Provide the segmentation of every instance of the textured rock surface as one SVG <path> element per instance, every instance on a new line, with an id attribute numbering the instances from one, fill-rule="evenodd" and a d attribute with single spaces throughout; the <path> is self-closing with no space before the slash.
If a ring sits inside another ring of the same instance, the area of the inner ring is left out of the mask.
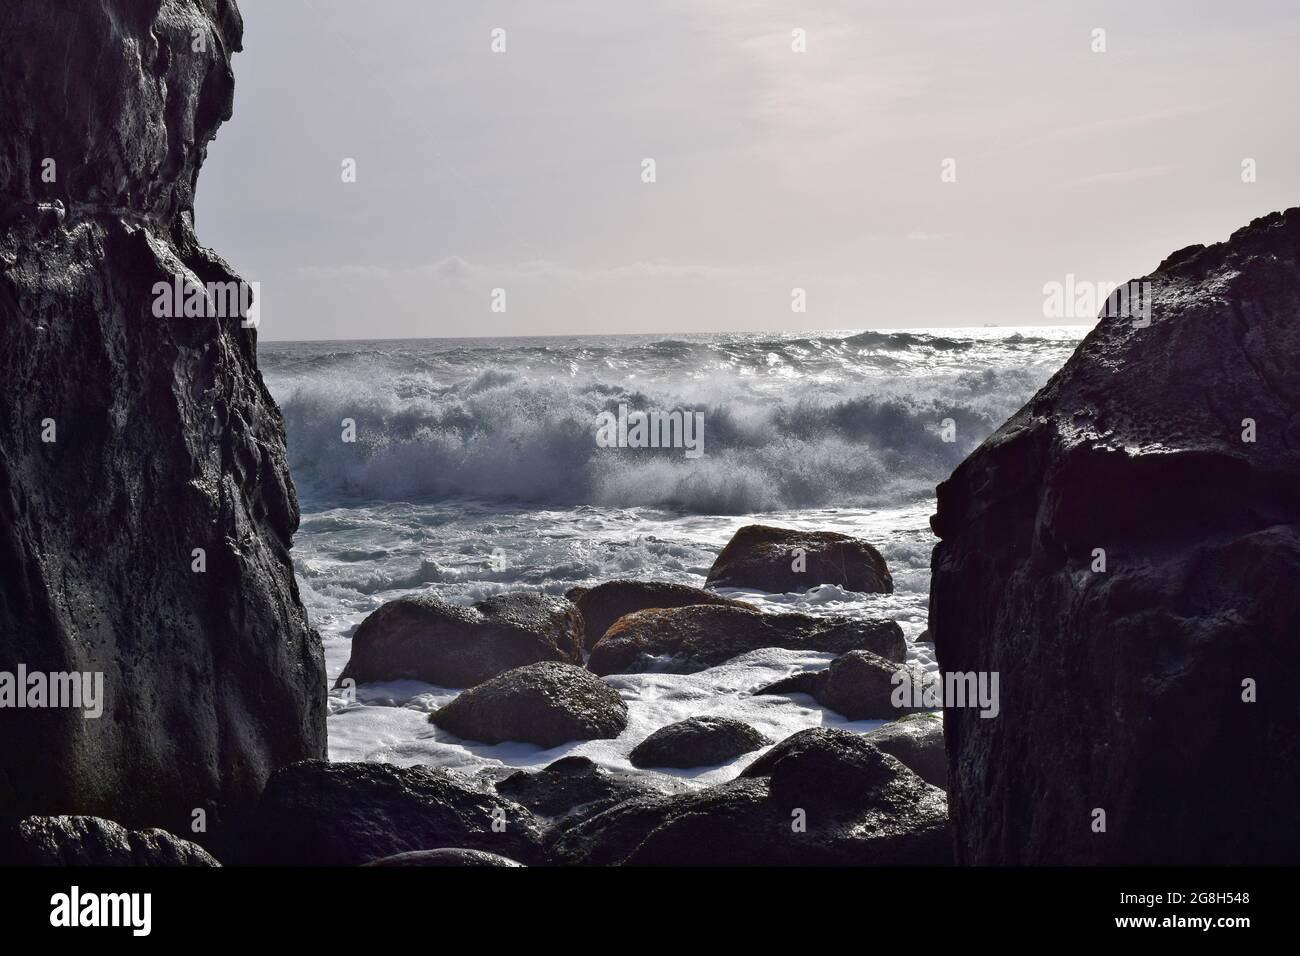
<path id="1" fill-rule="evenodd" d="M 952 808 L 959 858 L 964 863 L 1300 863 L 1300 698 L 1294 693 L 1300 673 L 1300 256 L 1300 208 L 1258 219 L 1222 244 L 1177 251 L 1149 277 L 1154 298 L 1148 328 L 1124 316 L 1103 318 L 1060 372 L 1021 410 L 969 457 L 939 489 L 929 625 L 943 670 L 1000 672 L 1001 710 L 997 719 L 982 719 L 970 708 L 945 712 Z M 1257 703 L 1243 702 L 1243 680 L 1257 683 Z M 1106 833 L 1093 832 L 1093 810 L 1106 812 Z M 1256 441 L 1243 442 L 1244 419 L 1254 420 Z"/>
<path id="2" fill-rule="evenodd" d="M 140 866 L 219 866 L 219 862 L 197 845 L 159 829 L 131 831 L 114 822 L 90 816 L 60 816 L 56 817 L 29 817 L 20 822 L 9 837 L 7 849 L 0 848 L 0 863 L 21 866 L 80 866 L 103 867 Z"/>
<path id="3" fill-rule="evenodd" d="M 771 740 L 744 722 L 724 717 L 703 716 L 689 718 L 663 727 L 651 734 L 631 751 L 629 758 L 634 767 L 648 767 L 691 768 L 725 763 L 739 756 L 772 744 Z"/>
<path id="4" fill-rule="evenodd" d="M 790 614 L 768 614 L 743 608 L 696 606 L 664 610 L 648 610 L 621 617 L 595 646 L 588 660 L 588 668 L 600 675 L 647 672 L 691 673 L 715 666 L 746 652 L 768 647 L 838 653 L 865 648 L 892 660 L 903 661 L 907 649 L 901 628 L 893 621 L 869 621 Z"/>
<path id="5" fill-rule="evenodd" d="M 851 651 L 836 658 L 826 670 L 818 672 L 803 672 L 759 689 L 757 694 L 777 694 L 806 693 L 813 697 L 818 703 L 835 711 L 850 720 L 891 720 L 920 708 L 894 706 L 893 696 L 899 685 L 897 675 L 905 666 L 867 651 Z M 915 687 L 911 700 L 922 700 L 921 685 L 915 672 L 908 671 Z"/>
<path id="6" fill-rule="evenodd" d="M 495 867 L 518 868 L 524 865 L 510 859 L 487 851 L 453 848 L 446 848 L 423 851 L 411 851 L 372 861 L 364 865 L 370 867 Z"/>
<path id="7" fill-rule="evenodd" d="M 583 668 L 569 664 L 543 662 L 511 670 L 464 692 L 430 716 L 430 722 L 460 737 L 493 744 L 509 741 L 530 742 L 549 749 L 566 742 L 617 737 L 627 725 L 628 709 L 618 692 Z"/>
<path id="8" fill-rule="evenodd" d="M 792 735 L 758 759 L 737 780 L 678 796 L 636 798 L 614 806 L 566 830 L 548 850 L 553 862 L 598 865 L 623 864 L 695 865 L 934 865 L 952 862 L 944 794 L 854 733 L 817 728 Z M 793 825 L 800 817 L 806 825 L 802 830 Z"/>
<path id="9" fill-rule="evenodd" d="M 402 598 L 385 604 L 364 619 L 352 638 L 351 657 L 337 683 L 350 678 L 360 683 L 400 679 L 414 679 L 449 687 L 472 687 L 513 668 L 543 661 L 582 662 L 582 617 L 569 600 L 532 592 L 516 592 L 494 596 L 470 607 L 451 604 L 430 596 Z"/>
<path id="10" fill-rule="evenodd" d="M 899 718 L 865 735 L 865 739 L 882 751 L 893 756 L 932 785 L 945 790 L 947 785 L 947 762 L 943 729 L 944 725 L 941 713 L 933 712 L 909 715 Z"/>
<path id="11" fill-rule="evenodd" d="M 275 767 L 325 753 L 325 677 L 319 639 L 307 628 L 288 554 L 299 513 L 286 465 L 282 420 L 257 371 L 254 329 L 241 328 L 240 318 L 155 318 L 155 282 L 237 282 L 226 263 L 196 242 L 191 211 L 196 178 L 208 144 L 232 109 L 231 55 L 240 48 L 242 23 L 229 0 L 5 0 L 0 15 L 0 409 L 0 670 L 103 672 L 107 707 L 99 720 L 68 709 L 0 710 L 0 815 L 71 812 L 103 815 L 132 826 L 188 828 L 193 808 L 207 809 L 210 827 L 254 802 Z M 197 547 L 206 552 L 206 572 L 191 569 Z"/>
<path id="12" fill-rule="evenodd" d="M 740 607 L 750 607 L 743 602 L 728 599 L 703 589 L 673 583 L 619 580 L 604 583 L 590 589 L 584 589 L 573 599 L 584 619 L 585 642 L 587 649 L 592 648 L 616 620 L 626 614 L 653 608 L 672 608 L 696 605 L 726 605 Z"/>
<path id="13" fill-rule="evenodd" d="M 261 864 L 353 866 L 411 851 L 448 848 L 485 850 L 525 864 L 535 862 L 540 852 L 540 834 L 530 811 L 454 772 L 423 767 L 399 767 L 383 764 L 306 761 L 278 771 L 267 785 L 250 845 L 257 847 Z M 494 830 L 494 820 L 504 821 L 504 830 Z"/>
<path id="14" fill-rule="evenodd" d="M 707 576 L 706 587 L 751 588 L 770 593 L 784 593 L 832 583 L 847 590 L 871 593 L 892 593 L 893 583 L 884 559 L 875 548 L 863 541 L 836 532 L 811 532 L 749 524 L 739 529 L 718 556 Z"/>
<path id="15" fill-rule="evenodd" d="M 524 806 L 540 817 L 563 818 L 580 809 L 587 810 L 594 806 L 602 807 L 634 797 L 682 790 L 686 787 L 671 777 L 633 772 L 610 771 L 581 756 L 568 756 L 555 761 L 539 771 L 518 771 L 495 784 L 499 794 Z"/>

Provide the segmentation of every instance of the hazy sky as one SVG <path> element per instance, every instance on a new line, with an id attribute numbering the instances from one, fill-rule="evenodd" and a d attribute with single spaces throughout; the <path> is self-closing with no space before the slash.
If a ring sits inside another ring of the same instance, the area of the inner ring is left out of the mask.
<path id="1" fill-rule="evenodd" d="M 1300 5 L 1293 0 L 1058 2 L 840 0 L 808 4 L 737 0 L 244 0 L 245 51 L 236 57 L 236 113 L 212 145 L 197 194 L 199 236 L 262 288 L 262 338 L 305 339 L 850 328 L 1042 323 L 1045 282 L 1119 282 L 1147 272 L 1176 247 L 1219 240 L 1255 216 L 1300 203 Z M 790 310 L 794 287 L 806 289 L 807 312 Z M 506 312 L 491 311 L 492 289 L 506 289 Z M 1246 158 L 1256 161 L 1257 182 L 1241 182 Z M 641 181 L 645 158 L 655 160 L 657 182 Z M 495 28 L 505 29 L 506 52 L 490 49 Z M 956 182 L 942 182 L 943 161 L 955 159 Z M 342 182 L 346 158 L 356 159 L 356 182 Z M 806 31 L 806 53 L 792 50 L 795 29 Z M 1096 28 L 1105 29 L 1105 53 L 1092 52 Z"/>

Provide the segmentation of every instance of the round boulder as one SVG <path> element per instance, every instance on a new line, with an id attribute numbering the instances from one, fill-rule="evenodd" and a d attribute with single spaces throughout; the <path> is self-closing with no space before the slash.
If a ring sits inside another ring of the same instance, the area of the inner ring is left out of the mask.
<path id="1" fill-rule="evenodd" d="M 739 529 L 717 557 L 707 576 L 705 587 L 750 588 L 769 593 L 788 593 L 829 583 L 851 591 L 873 593 L 893 593 L 893 581 L 883 557 L 874 547 L 864 541 L 840 533 L 799 531 L 762 525 L 748 525 Z"/>
<path id="2" fill-rule="evenodd" d="M 597 643 L 613 623 L 626 614 L 653 608 L 674 608 L 698 605 L 728 606 L 750 608 L 749 604 L 720 596 L 704 589 L 674 583 L 616 580 L 591 588 L 572 598 L 583 618 L 586 647 L 590 649 Z"/>
<path id="3" fill-rule="evenodd" d="M 748 724 L 730 718 L 709 716 L 691 718 L 660 728 L 644 740 L 631 751 L 630 760 L 636 767 L 663 767 L 684 769 L 725 763 L 741 755 L 756 750 L 773 742 Z"/>
<path id="4" fill-rule="evenodd" d="M 494 744 L 509 741 L 523 741 L 549 748 L 571 741 L 617 737 L 627 725 L 627 706 L 617 692 L 587 670 L 570 664 L 544 662 L 513 669 L 466 691 L 430 716 L 430 722 L 462 738 Z"/>

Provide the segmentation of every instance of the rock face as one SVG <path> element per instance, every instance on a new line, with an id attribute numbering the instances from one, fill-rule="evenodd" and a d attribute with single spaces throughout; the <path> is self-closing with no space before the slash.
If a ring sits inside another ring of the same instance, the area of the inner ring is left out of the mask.
<path id="1" fill-rule="evenodd" d="M 541 661 L 582 662 L 582 618 L 570 601 L 529 591 L 497 595 L 469 607 L 450 604 L 430 596 L 403 598 L 384 604 L 365 619 L 352 637 L 351 657 L 337 683 L 352 679 L 360 683 L 409 678 L 448 687 L 472 687 L 508 670 Z"/>
<path id="2" fill-rule="evenodd" d="M 915 708 L 894 706 L 893 696 L 899 685 L 898 674 L 905 666 L 867 651 L 858 650 L 837 657 L 825 671 L 798 674 L 758 690 L 759 694 L 807 693 L 819 703 L 839 713 L 850 720 L 893 720 L 901 715 L 914 712 Z M 915 673 L 907 672 L 915 689 L 913 699 L 922 699 Z"/>
<path id="3" fill-rule="evenodd" d="M 949 708 L 945 715 L 953 818 L 960 862 L 978 864 L 1192 864 L 1300 863 L 1300 819 L 1294 804 L 1300 785 L 1300 640 L 1300 339 L 1300 208 L 1258 219 L 1221 244 L 1177 251 L 1150 276 L 1151 318 L 1104 317 L 1064 367 L 1031 401 L 970 456 L 939 489 L 929 625 L 943 671 L 999 671 L 1002 705 L 997 719 L 982 719 L 972 709 Z M 1094 832 L 1095 809 L 1105 810 L 1106 832 Z"/>
<path id="4" fill-rule="evenodd" d="M 930 712 L 901 717 L 865 735 L 865 739 L 882 751 L 893 756 L 932 785 L 943 789 L 947 788 L 947 762 L 943 730 L 942 713 Z"/>
<path id="5" fill-rule="evenodd" d="M 645 672 L 691 673 L 715 666 L 741 654 L 767 647 L 839 653 L 862 648 L 901 662 L 905 658 L 906 646 L 902 631 L 895 622 L 815 617 L 799 614 L 768 614 L 746 608 L 695 606 L 664 610 L 648 610 L 621 617 L 595 646 L 587 662 L 591 671 L 602 675 Z"/>
<path id="6" fill-rule="evenodd" d="M 77 866 L 100 867 L 144 866 L 178 867 L 183 866 L 219 866 L 219 862 L 197 845 L 159 829 L 130 831 L 112 821 L 86 816 L 60 816 L 56 817 L 30 817 L 21 821 L 10 836 L 8 849 L 0 853 L 0 863 L 19 866 Z"/>
<path id="7" fill-rule="evenodd" d="M 259 863 L 286 865 L 353 866 L 412 851 L 448 848 L 482 850 L 527 864 L 539 859 L 541 835 L 529 810 L 474 785 L 471 780 L 453 772 L 423 767 L 398 767 L 384 764 L 307 761 L 279 770 L 271 779 L 263 796 L 252 844 L 259 847 Z M 504 822 L 504 830 L 494 829 L 494 820 Z"/>
<path id="8" fill-rule="evenodd" d="M 618 618 L 630 613 L 653 608 L 673 608 L 696 605 L 721 605 L 748 608 L 748 604 L 723 597 L 703 589 L 673 583 L 617 580 L 584 590 L 574 600 L 584 620 L 585 645 L 590 650 Z"/>
<path id="9" fill-rule="evenodd" d="M 811 532 L 749 524 L 738 530 L 716 559 L 707 576 L 706 587 L 751 588 L 770 593 L 785 593 L 832 583 L 847 590 L 871 593 L 892 593 L 893 583 L 884 559 L 874 547 L 859 539 L 833 532 Z"/>
<path id="10" fill-rule="evenodd" d="M 209 317 L 157 318 L 158 285 L 218 283 L 223 291 L 240 281 L 220 258 L 196 242 L 192 208 L 198 170 L 220 123 L 232 114 L 231 55 L 241 48 L 242 21 L 232 0 L 56 0 L 6 0 L 0 14 L 0 337 L 0 672 L 100 672 L 107 706 L 98 720 L 71 709 L 0 710 L 0 816 L 66 812 L 102 815 L 126 824 L 188 830 L 193 808 L 206 809 L 210 829 L 255 801 L 270 773 L 282 764 L 325 754 L 325 679 L 320 640 L 307 626 L 288 555 L 299 512 L 286 464 L 282 419 L 257 370 L 255 328 L 241 328 L 242 309 L 208 309 Z"/>
<path id="11" fill-rule="evenodd" d="M 617 737 L 627 725 L 628 709 L 618 692 L 586 670 L 570 664 L 543 662 L 511 670 L 464 692 L 430 716 L 430 722 L 462 738 L 494 744 L 509 741 L 531 742 L 548 749 L 566 742 Z"/>
<path id="12" fill-rule="evenodd" d="M 548 850 L 553 862 L 595 865 L 939 865 L 952 862 L 944 794 L 854 733 L 816 728 L 792 735 L 757 760 L 737 780 L 677 796 L 636 798 L 614 806 L 564 831 Z"/>
<path id="13" fill-rule="evenodd" d="M 740 721 L 723 717 L 704 716 L 690 718 L 660 728 L 635 747 L 629 755 L 632 765 L 639 767 L 691 768 L 725 763 L 739 756 L 769 745 L 772 741 L 752 727 Z"/>

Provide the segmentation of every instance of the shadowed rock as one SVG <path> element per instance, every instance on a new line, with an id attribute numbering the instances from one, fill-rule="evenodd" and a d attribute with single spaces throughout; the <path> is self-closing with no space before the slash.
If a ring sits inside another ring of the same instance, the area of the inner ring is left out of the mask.
<path id="1" fill-rule="evenodd" d="M 232 54 L 241 49 L 242 19 L 231 0 L 5 0 L 0 12 L 0 409 L 0 671 L 102 673 L 105 714 L 90 720 L 73 708 L 0 709 L 0 815 L 15 818 L 35 813 L 93 813 L 133 827 L 161 825 L 187 833 L 193 809 L 206 809 L 210 834 L 254 803 L 275 767 L 325 753 L 325 671 L 319 638 L 307 627 L 288 551 L 300 517 L 286 462 L 283 422 L 256 365 L 256 329 L 241 327 L 249 304 L 231 267 L 197 241 L 193 217 L 194 192 L 206 149 L 233 105 Z M 159 317 L 178 281 L 214 292 L 203 317 Z"/>
<path id="2" fill-rule="evenodd" d="M 574 665 L 546 662 L 513 669 L 463 693 L 429 716 L 430 722 L 460 737 L 493 744 L 509 741 L 529 742 L 547 748 L 571 741 L 618 737 L 627 724 L 627 707 L 618 692 L 584 669 Z"/>
<path id="3" fill-rule="evenodd" d="M 636 796 L 651 795 L 684 790 L 684 785 L 670 777 L 636 772 L 609 771 L 583 756 L 568 756 L 555 761 L 539 771 L 517 771 L 496 784 L 496 790 L 503 796 L 525 806 L 540 817 L 563 818 L 579 810 L 588 811 L 593 807 L 601 808 Z"/>
<path id="4" fill-rule="evenodd" d="M 865 735 L 865 739 L 884 752 L 895 757 L 929 783 L 942 789 L 947 787 L 947 763 L 943 732 L 943 715 L 937 712 L 927 712 L 901 717 Z"/>
<path id="5" fill-rule="evenodd" d="M 903 673 L 912 683 L 914 690 L 911 699 L 923 699 L 917 674 L 899 663 L 887 660 L 868 651 L 852 651 L 835 659 L 825 671 L 800 673 L 759 689 L 755 694 L 776 695 L 805 692 L 818 702 L 850 720 L 890 720 L 923 708 L 895 705 L 894 696 L 900 685 L 899 674 Z"/>
<path id="6" fill-rule="evenodd" d="M 260 804 L 254 843 L 261 863 L 286 865 L 353 866 L 411 851 L 448 848 L 482 850 L 525 863 L 535 862 L 539 854 L 540 833 L 531 813 L 455 772 L 424 767 L 398 767 L 384 764 L 307 761 L 279 770 L 271 779 Z"/>
<path id="7" fill-rule="evenodd" d="M 771 740 L 747 724 L 731 718 L 708 716 L 690 718 L 660 728 L 635 747 L 630 754 L 630 762 L 637 767 L 691 768 L 725 763 L 741 755 L 771 744 Z"/>
<path id="8" fill-rule="evenodd" d="M 114 867 L 137 866 L 175 867 L 190 866 L 215 867 L 221 864 L 198 845 L 160 829 L 131 831 L 112 821 L 86 816 L 32 816 L 21 821 L 6 839 L 0 839 L 0 863 L 19 866 L 60 866 Z"/>
<path id="9" fill-rule="evenodd" d="M 802 531 L 749 524 L 739 529 L 717 557 L 707 576 L 705 587 L 749 588 L 770 593 L 784 593 L 830 584 L 852 591 L 872 593 L 892 593 L 893 582 L 883 557 L 868 543 L 841 533 Z"/>
<path id="10" fill-rule="evenodd" d="M 1300 862 L 1300 705 L 1294 692 L 1300 661 L 1300 397 L 1300 208 L 1255 220 L 1224 243 L 1174 252 L 1150 277 L 1149 321 L 1133 308 L 1101 319 L 1060 372 L 939 486 L 929 625 L 943 671 L 999 673 L 1002 705 L 996 720 L 956 706 L 945 713 L 953 819 L 960 862 L 972 864 L 1234 864 Z M 1093 831 L 1094 809 L 1106 811 L 1106 831 Z"/>
<path id="11" fill-rule="evenodd" d="M 590 589 L 586 589 L 573 600 L 583 616 L 586 647 L 591 649 L 618 618 L 630 613 L 653 608 L 673 608 L 696 605 L 718 605 L 748 608 L 748 604 L 722 597 L 703 589 L 672 583 L 619 580 L 605 583 Z"/>
<path id="12" fill-rule="evenodd" d="M 747 608 L 694 606 L 674 609 L 641 611 L 618 619 L 595 646 L 588 660 L 588 667 L 597 674 L 653 672 L 690 673 L 710 668 L 749 651 L 768 647 L 836 653 L 862 648 L 900 662 L 905 658 L 906 646 L 901 628 L 893 621 L 815 617 L 799 614 L 767 614 Z"/>
<path id="13" fill-rule="evenodd" d="M 818 728 L 794 734 L 754 762 L 739 779 L 679 796 L 636 798 L 612 807 L 566 830 L 548 849 L 553 862 L 593 865 L 931 865 L 951 862 L 945 795 L 856 734 Z"/>
<path id="14" fill-rule="evenodd" d="M 458 848 L 444 848 L 432 850 L 407 852 L 383 858 L 363 864 L 367 867 L 495 867 L 518 868 L 524 865 L 497 854 L 484 851 Z"/>
<path id="15" fill-rule="evenodd" d="M 352 637 L 351 657 L 335 686 L 350 678 L 359 683 L 411 679 L 453 688 L 474 686 L 508 670 L 541 661 L 582 662 L 582 620 L 576 608 L 566 599 L 530 592 L 499 594 L 469 607 L 455 605 L 430 596 L 401 598 L 384 604 L 365 619 Z"/>

